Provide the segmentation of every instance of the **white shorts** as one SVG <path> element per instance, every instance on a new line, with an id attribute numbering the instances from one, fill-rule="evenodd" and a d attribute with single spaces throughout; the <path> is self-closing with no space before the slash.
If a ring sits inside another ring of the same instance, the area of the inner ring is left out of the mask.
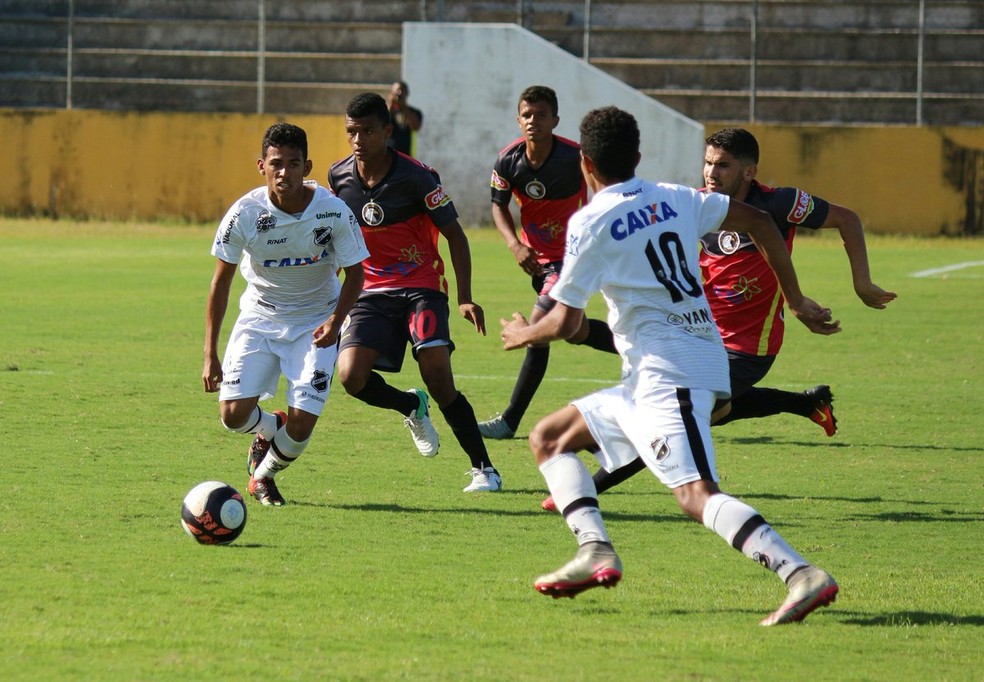
<path id="1" fill-rule="evenodd" d="M 317 348 L 313 342 L 313 332 L 320 323 L 288 324 L 253 315 L 238 318 L 229 339 L 223 362 L 223 378 L 218 399 L 225 400 L 258 397 L 262 400 L 275 396 L 280 374 L 287 379 L 287 405 L 320 416 L 327 400 L 338 353 L 336 346 Z"/>
<path id="2" fill-rule="evenodd" d="M 622 467 L 641 456 L 650 470 L 670 489 L 699 480 L 718 481 L 710 430 L 710 417 L 715 401 L 714 391 L 699 389 L 682 389 L 662 386 L 649 389 L 644 396 L 633 396 L 627 387 L 620 385 L 593 393 L 572 403 L 579 410 L 600 450 L 596 456 L 602 467 L 609 471 Z"/>

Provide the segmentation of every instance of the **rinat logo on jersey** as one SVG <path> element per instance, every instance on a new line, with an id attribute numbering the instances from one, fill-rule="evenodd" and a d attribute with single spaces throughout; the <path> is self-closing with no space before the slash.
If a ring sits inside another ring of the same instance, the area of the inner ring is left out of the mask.
<path id="1" fill-rule="evenodd" d="M 622 218 L 618 218 L 612 222 L 610 229 L 611 234 L 614 239 L 619 241 L 625 239 L 635 232 L 655 224 L 663 222 L 679 216 L 667 202 L 655 202 L 643 208 L 631 211 Z"/>
<path id="2" fill-rule="evenodd" d="M 262 234 L 275 228 L 277 224 L 277 219 L 269 211 L 263 210 L 257 217 L 255 224 L 255 226 L 257 233 Z"/>

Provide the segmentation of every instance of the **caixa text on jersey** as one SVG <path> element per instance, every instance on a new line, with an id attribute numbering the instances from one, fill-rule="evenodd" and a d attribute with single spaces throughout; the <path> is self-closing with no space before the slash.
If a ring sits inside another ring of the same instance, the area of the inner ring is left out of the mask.
<path id="1" fill-rule="evenodd" d="M 630 212 L 622 218 L 618 218 L 612 222 L 610 230 L 612 237 L 616 240 L 623 240 L 635 232 L 651 225 L 666 221 L 679 215 L 667 202 L 658 202 Z"/>
<path id="2" fill-rule="evenodd" d="M 323 250 L 321 254 L 311 257 L 290 258 L 276 259 L 268 259 L 263 261 L 263 267 L 287 267 L 311 265 L 318 262 L 329 255 L 327 250 Z"/>

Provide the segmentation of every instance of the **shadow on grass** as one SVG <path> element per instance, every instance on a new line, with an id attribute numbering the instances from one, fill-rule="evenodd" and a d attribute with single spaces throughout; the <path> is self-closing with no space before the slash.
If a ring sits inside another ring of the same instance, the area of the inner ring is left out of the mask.
<path id="1" fill-rule="evenodd" d="M 510 517 L 549 517 L 556 514 L 540 509 L 538 503 L 525 510 L 514 510 L 484 507 L 436 507 L 410 506 L 394 503 L 376 503 L 370 502 L 355 504 L 292 500 L 288 503 L 293 506 L 323 508 L 351 511 L 378 512 L 398 514 L 474 514 Z M 956 511 L 945 509 L 930 512 L 918 511 L 890 511 L 867 514 L 852 514 L 842 520 L 859 522 L 930 523 L 979 523 L 984 521 L 984 512 Z M 681 512 L 625 513 L 612 508 L 615 498 L 623 496 L 653 495 L 649 493 L 618 492 L 602 495 L 605 521 L 641 522 L 652 523 L 677 522 L 691 524 L 692 520 Z M 888 500 L 878 496 L 870 497 L 808 496 L 809 500 L 873 504 L 898 503 L 909 507 L 917 505 L 938 506 L 939 502 L 912 500 Z M 800 501 L 807 498 L 800 496 L 767 493 L 746 493 L 739 496 L 743 500 Z M 517 490 L 494 493 L 498 497 L 539 496 L 545 494 L 538 490 Z M 610 498 L 612 502 L 608 503 L 606 498 Z"/>
<path id="2" fill-rule="evenodd" d="M 984 453 L 984 448 L 978 447 L 956 447 L 947 445 L 929 444 L 894 444 L 882 442 L 877 443 L 829 441 L 816 440 L 812 441 L 790 440 L 766 435 L 750 437 L 739 437 L 717 436 L 717 432 L 715 432 L 716 445 L 736 444 L 745 445 L 775 445 L 808 448 L 887 448 L 901 450 L 930 451 L 959 452 Z"/>
<path id="3" fill-rule="evenodd" d="M 888 512 L 872 514 L 857 514 L 844 517 L 846 521 L 907 522 L 929 522 L 933 523 L 944 522 L 979 523 L 984 520 L 984 513 L 958 512 L 947 510 L 941 510 L 937 513 L 909 512 Z"/>
<path id="4" fill-rule="evenodd" d="M 984 626 L 984 615 L 959 616 L 954 614 L 917 611 L 902 611 L 877 615 L 865 613 L 840 610 L 836 606 L 828 610 L 818 610 L 805 619 L 804 623 L 819 622 L 820 619 L 834 619 L 842 624 L 866 627 L 904 627 L 927 626 Z M 692 610 L 671 609 L 667 611 L 651 610 L 651 615 L 655 618 L 669 614 L 675 616 L 693 616 L 696 612 Z M 702 613 L 731 613 L 761 615 L 758 611 L 746 609 L 724 609 Z M 782 627 L 787 628 L 801 627 L 801 623 L 792 623 Z"/>
<path id="5" fill-rule="evenodd" d="M 541 516 L 548 519 L 555 514 L 537 508 L 519 511 L 502 509 L 449 507 L 445 508 L 405 506 L 400 504 L 388 503 L 337 504 L 326 502 L 311 502 L 290 500 L 290 505 L 326 508 L 349 511 L 372 512 L 399 514 L 478 514 L 483 516 L 528 517 Z M 679 522 L 694 523 L 682 513 L 669 515 L 663 514 L 628 514 L 615 511 L 605 511 L 605 520 L 653 522 Z M 504 495 L 507 493 L 496 493 L 496 495 Z"/>
<path id="6" fill-rule="evenodd" d="M 876 615 L 840 611 L 832 614 L 842 616 L 846 615 L 849 617 L 840 619 L 846 624 L 873 627 L 900 627 L 945 625 L 962 626 L 984 626 L 984 615 L 959 616 L 954 614 L 917 611 L 905 611 Z"/>

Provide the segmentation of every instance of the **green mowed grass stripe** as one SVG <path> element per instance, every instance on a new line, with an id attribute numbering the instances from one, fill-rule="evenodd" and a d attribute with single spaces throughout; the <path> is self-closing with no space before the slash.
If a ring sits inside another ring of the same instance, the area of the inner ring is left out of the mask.
<path id="1" fill-rule="evenodd" d="M 538 596 L 531 581 L 570 558 L 576 546 L 560 516 L 539 510 L 545 487 L 524 439 L 537 418 L 619 377 L 618 358 L 561 343 L 552 346 L 549 371 L 516 438 L 487 444 L 506 486 L 501 494 L 465 495 L 467 461 L 438 410 L 432 412 L 443 446 L 433 461 L 418 456 L 399 417 L 365 407 L 335 385 L 307 453 L 278 479 L 289 506 L 270 510 L 250 501 L 247 528 L 231 547 L 201 547 L 184 534 L 179 521 L 182 496 L 201 480 L 220 479 L 244 489 L 247 438 L 226 432 L 200 380 L 204 305 L 212 270 L 212 226 L 81 223 L 7 219 L 0 223 L 5 267 L 0 269 L 0 430 L 5 444 L 0 502 L 0 677 L 6 680 L 171 680 L 252 676 L 304 680 L 756 680 L 768 677 L 817 680 L 980 679 L 984 658 L 984 595 L 982 576 L 984 481 L 980 384 L 984 369 L 984 282 L 969 268 L 946 268 L 984 260 L 984 241 L 868 237 L 873 280 L 900 295 L 884 312 L 866 309 L 853 294 L 846 257 L 835 234 L 798 239 L 794 256 L 804 293 L 833 308 L 845 331 L 821 338 L 790 321 L 784 350 L 763 384 L 798 391 L 823 382 L 832 385 L 840 433 L 827 439 L 816 425 L 789 415 L 734 423 L 714 430 L 722 487 L 754 505 L 801 553 L 832 572 L 843 587 L 838 601 L 795 626 L 763 630 L 756 623 L 785 597 L 780 582 L 678 512 L 671 495 L 644 473 L 601 497 L 607 523 L 625 564 L 625 578 L 616 589 L 591 591 L 569 601 Z M 461 319 L 452 321 L 456 380 L 482 420 L 504 408 L 523 356 L 500 350 L 497 321 L 518 311 L 528 315 L 534 293 L 494 230 L 471 231 L 475 298 L 486 310 L 489 333 L 483 338 Z M 423 385 L 411 361 L 388 381 L 404 389 Z M 269 407 L 283 407 L 282 390 Z M 603 316 L 600 299 L 589 312 Z"/>

